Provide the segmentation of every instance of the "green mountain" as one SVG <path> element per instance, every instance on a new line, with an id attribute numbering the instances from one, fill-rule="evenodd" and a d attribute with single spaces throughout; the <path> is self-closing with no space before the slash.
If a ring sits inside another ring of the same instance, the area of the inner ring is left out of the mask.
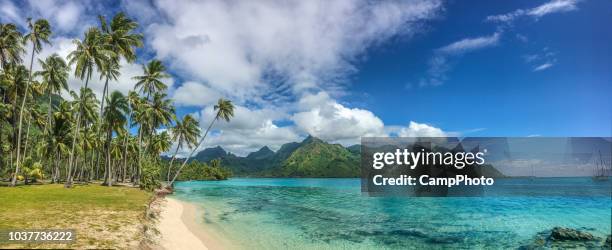
<path id="1" fill-rule="evenodd" d="M 244 157 L 240 157 L 227 152 L 222 147 L 208 148 L 198 153 L 193 159 L 202 162 L 208 162 L 214 159 L 220 159 L 223 166 L 231 169 L 235 176 L 255 176 L 278 177 L 359 177 L 359 152 L 352 152 L 338 144 L 330 144 L 309 135 L 305 140 L 300 143 L 297 142 L 285 143 L 276 153 L 266 146 Z"/>
<path id="2" fill-rule="evenodd" d="M 317 138 L 309 136 L 279 165 L 273 168 L 268 172 L 271 176 L 288 177 L 358 177 L 360 173 L 359 155 L 352 153 L 339 144 L 329 144 Z"/>
<path id="3" fill-rule="evenodd" d="M 266 146 L 243 157 L 229 153 L 220 147 L 208 148 L 197 154 L 193 159 L 203 162 L 208 162 L 214 159 L 220 159 L 223 167 L 229 168 L 235 176 L 266 177 L 360 177 L 360 163 L 361 145 L 353 145 L 349 147 L 344 147 L 339 144 L 330 144 L 315 137 L 309 136 L 301 142 L 293 142 L 282 145 L 276 153 Z M 481 174 L 487 177 L 503 177 L 505 176 L 491 165 L 483 165 L 479 170 Z M 464 148 L 456 148 L 455 151 L 462 151 Z"/>

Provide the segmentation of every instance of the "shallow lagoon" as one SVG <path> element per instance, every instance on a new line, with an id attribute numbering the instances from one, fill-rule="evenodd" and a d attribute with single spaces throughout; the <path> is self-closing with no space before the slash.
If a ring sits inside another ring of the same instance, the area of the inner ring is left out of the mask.
<path id="1" fill-rule="evenodd" d="M 505 197 L 481 197 L 461 198 L 369 197 L 361 194 L 360 179 L 235 178 L 227 181 L 198 181 L 177 183 L 176 198 L 196 204 L 206 211 L 206 216 L 202 215 L 204 226 L 215 231 L 241 248 L 258 249 L 342 248 L 363 249 L 380 248 L 397 249 L 430 247 L 439 248 L 515 248 L 528 243 L 536 233 L 558 226 L 570 227 L 586 231 L 600 237 L 610 234 L 612 203 L 610 196 L 610 182 L 597 183 L 588 178 L 568 178 L 512 179 L 498 180 L 514 195 Z M 528 190 L 547 190 L 555 192 L 541 197 Z M 517 195 L 517 186 L 522 193 Z"/>

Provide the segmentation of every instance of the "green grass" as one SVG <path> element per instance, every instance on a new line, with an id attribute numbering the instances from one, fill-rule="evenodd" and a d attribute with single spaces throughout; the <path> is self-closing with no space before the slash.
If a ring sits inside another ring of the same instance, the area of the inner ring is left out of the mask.
<path id="1" fill-rule="evenodd" d="M 123 187 L 104 187 L 96 184 L 86 185 L 78 185 L 70 189 L 66 189 L 60 184 L 49 184 L 45 185 L 37 185 L 12 187 L 0 187 L 0 229 L 76 229 L 77 243 L 69 245 L 52 245 L 46 244 L 36 245 L 32 244 L 23 246 L 17 245 L 8 246 L 0 244 L 0 248 L 11 247 L 38 247 L 47 248 L 51 247 L 98 248 L 110 247 L 115 248 L 131 248 L 137 246 L 141 230 L 140 226 L 142 218 L 151 194 L 135 188 Z"/>

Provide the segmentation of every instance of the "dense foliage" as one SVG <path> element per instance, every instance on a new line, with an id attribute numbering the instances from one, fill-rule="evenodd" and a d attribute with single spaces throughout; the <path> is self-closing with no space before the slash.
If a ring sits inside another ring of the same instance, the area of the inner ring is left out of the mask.
<path id="1" fill-rule="evenodd" d="M 160 154 L 171 150 L 173 142 L 177 145 L 174 155 L 181 149 L 190 148 L 193 155 L 217 120 L 229 121 L 233 114 L 233 105 L 229 100 L 220 99 L 214 107 L 216 114 L 202 137 L 198 120 L 189 115 L 177 119 L 172 99 L 168 99 L 166 80 L 170 77 L 161 61 L 154 59 L 144 64 L 142 74 L 133 78 L 136 87 L 127 94 L 111 90 L 121 73 L 121 62 L 137 63 L 137 49 L 143 45 L 143 35 L 137 32 L 138 24 L 123 13 L 118 13 L 109 21 L 101 15 L 99 26 L 87 28 L 81 39 L 74 39 L 75 50 L 70 52 L 66 58 L 53 54 L 46 58 L 37 58 L 45 46 L 51 45 L 52 27 L 45 19 L 27 20 L 28 31 L 23 32 L 13 23 L 0 23 L 0 179 L 12 186 L 45 180 L 71 187 L 74 181 L 83 182 L 100 181 L 109 186 L 119 182 L 130 183 L 141 188 L 151 190 L 159 186 L 161 181 L 168 181 L 170 186 L 179 175 L 183 179 L 211 177 L 223 179 L 230 175 L 217 164 L 216 168 L 206 167 L 187 167 L 188 174 L 180 174 L 189 159 L 182 159 L 182 163 L 174 166 L 175 157 L 169 162 L 162 161 Z M 101 98 L 88 86 L 92 77 L 98 77 L 105 82 Z M 77 89 L 69 89 L 68 81 L 71 74 L 82 83 Z M 40 65 L 41 70 L 33 72 L 35 59 Z"/>
<path id="2" fill-rule="evenodd" d="M 217 159 L 210 161 L 210 163 L 204 163 L 197 161 L 192 161 L 187 164 L 183 169 L 177 178 L 177 180 L 225 180 L 232 176 L 232 174 L 230 170 L 221 166 L 221 161 Z"/>
<path id="3" fill-rule="evenodd" d="M 356 146 L 346 148 L 338 144 L 330 144 L 309 135 L 303 142 L 293 142 L 282 145 L 278 151 L 274 152 L 267 147 L 265 147 L 244 157 L 240 157 L 227 152 L 220 147 L 210 148 L 203 150 L 194 157 L 197 161 L 204 162 L 208 162 L 214 159 L 221 159 L 222 164 L 231 170 L 235 175 L 244 176 L 277 177 L 358 177 L 360 174 L 360 156 Z"/>

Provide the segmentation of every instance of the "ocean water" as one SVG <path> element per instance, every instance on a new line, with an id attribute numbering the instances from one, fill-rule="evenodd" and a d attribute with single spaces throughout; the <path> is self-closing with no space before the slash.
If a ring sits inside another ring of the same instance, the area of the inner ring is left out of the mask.
<path id="1" fill-rule="evenodd" d="M 369 197 L 361 193 L 360 179 L 350 179 L 236 178 L 226 181 L 203 181 L 181 182 L 176 185 L 175 198 L 196 204 L 206 212 L 199 215 L 199 222 L 242 249 L 363 249 L 486 248 L 502 249 L 516 248 L 529 243 L 537 233 L 558 226 L 576 228 L 604 238 L 611 232 L 612 214 L 611 182 L 594 182 L 589 178 L 504 179 L 501 184 L 511 190 L 512 196 L 498 197 L 435 198 L 415 197 Z M 548 190 L 553 192 L 542 195 L 529 190 Z"/>

